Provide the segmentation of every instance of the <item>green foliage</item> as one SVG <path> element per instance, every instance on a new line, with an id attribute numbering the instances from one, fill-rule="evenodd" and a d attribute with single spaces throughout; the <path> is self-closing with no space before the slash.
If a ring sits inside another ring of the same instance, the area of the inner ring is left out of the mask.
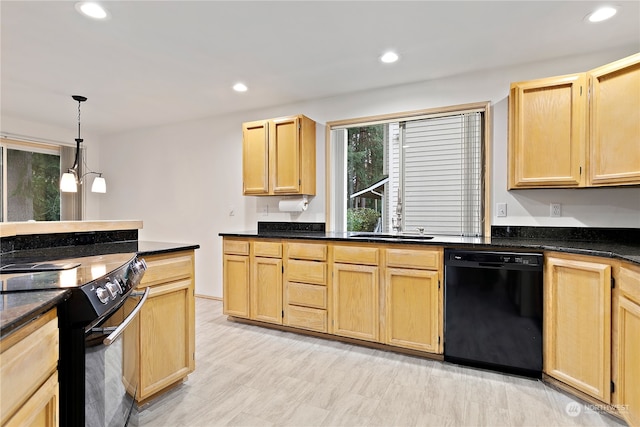
<path id="1" fill-rule="evenodd" d="M 27 218 L 20 218 L 15 220 L 33 219 L 39 221 L 56 221 L 60 219 L 60 196 L 59 187 L 60 165 L 59 156 L 55 155 L 10 149 L 7 153 L 8 157 L 7 162 L 9 166 L 8 179 L 12 184 L 10 203 L 19 203 L 29 210 L 22 213 L 27 215 Z M 28 206 L 32 206 L 32 210 Z"/>
<path id="2" fill-rule="evenodd" d="M 370 232 L 374 230 L 380 216 L 380 213 L 373 209 L 367 208 L 349 208 L 347 211 L 347 231 L 366 231 Z"/>
<path id="3" fill-rule="evenodd" d="M 382 178 L 384 168 L 383 164 L 384 160 L 384 125 L 375 125 L 371 126 L 355 127 L 348 129 L 347 172 L 347 176 L 348 194 L 351 195 L 370 186 L 378 181 Z M 353 208 L 357 206 L 362 207 L 374 207 L 375 203 L 373 200 L 364 198 L 349 199 L 349 206 Z"/>

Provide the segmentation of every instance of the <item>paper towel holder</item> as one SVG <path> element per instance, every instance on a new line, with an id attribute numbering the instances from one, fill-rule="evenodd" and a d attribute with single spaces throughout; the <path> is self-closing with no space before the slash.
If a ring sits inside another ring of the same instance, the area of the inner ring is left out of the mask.
<path id="1" fill-rule="evenodd" d="M 306 211 L 309 202 L 308 201 L 307 195 L 302 195 L 302 197 L 297 197 L 281 199 L 278 205 L 280 211 L 285 212 L 300 213 Z"/>

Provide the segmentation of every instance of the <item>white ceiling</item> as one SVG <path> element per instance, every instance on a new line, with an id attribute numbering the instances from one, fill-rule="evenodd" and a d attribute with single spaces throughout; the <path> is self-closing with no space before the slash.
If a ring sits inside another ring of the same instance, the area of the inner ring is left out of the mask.
<path id="1" fill-rule="evenodd" d="M 94 21 L 76 13 L 74 1 L 0 1 L 1 34 L 1 114 L 68 128 L 75 128 L 77 104 L 70 97 L 75 93 L 89 98 L 82 106 L 83 128 L 94 134 L 106 134 L 246 110 L 267 107 L 480 70 L 605 50 L 612 47 L 640 45 L 640 1 L 614 1 L 620 12 L 611 20 L 597 24 L 586 23 L 584 17 L 604 2 L 576 1 L 284 1 L 102 1 L 112 16 L 108 21 Z M 377 57 L 388 49 L 395 49 L 402 58 L 395 64 L 381 64 Z M 238 81 L 247 83 L 249 91 L 240 95 L 230 89 Z"/>

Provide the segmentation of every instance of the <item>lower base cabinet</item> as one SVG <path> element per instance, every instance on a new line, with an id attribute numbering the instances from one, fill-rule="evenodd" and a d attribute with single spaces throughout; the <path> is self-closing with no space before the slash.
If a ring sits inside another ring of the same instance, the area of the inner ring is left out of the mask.
<path id="1" fill-rule="evenodd" d="M 127 350 L 125 355 L 123 368 L 127 373 L 126 378 L 135 378 L 138 383 L 137 402 L 143 402 L 170 386 L 181 381 L 195 369 L 195 320 L 194 297 L 194 251 L 186 251 L 161 255 L 143 256 L 148 268 L 138 288 L 140 290 L 150 287 L 149 297 L 134 321 L 124 332 L 124 345 Z M 126 304 L 137 305 L 137 299 L 130 299 Z"/>
<path id="2" fill-rule="evenodd" d="M 555 255 L 545 257 L 544 302 L 544 340 L 543 369 L 546 374 L 604 403 L 611 403 L 611 286 L 612 270 L 611 265 L 600 261 L 599 258 Z"/>
<path id="3" fill-rule="evenodd" d="M 282 310 L 282 259 L 278 258 L 272 258 L 254 257 L 252 261 L 252 270 L 250 282 L 250 295 L 251 305 L 250 318 L 256 320 L 277 324 L 282 324 L 283 315 Z"/>
<path id="4" fill-rule="evenodd" d="M 55 308 L 4 338 L 0 342 L 0 426 L 59 426 L 59 390 L 57 368 L 59 349 L 58 321 Z"/>
<path id="5" fill-rule="evenodd" d="M 250 245 L 248 241 L 234 240 L 224 239 L 223 248 L 223 313 L 227 315 L 243 318 L 249 318 L 250 314 L 250 264 L 249 249 Z"/>
<path id="6" fill-rule="evenodd" d="M 379 268 L 375 266 L 362 265 L 334 264 L 333 269 L 333 332 L 337 335 L 371 341 L 379 341 Z"/>
<path id="7" fill-rule="evenodd" d="M 617 352 L 616 365 L 617 378 L 615 378 L 616 389 L 614 394 L 616 398 L 615 402 L 620 413 L 630 426 L 640 426 L 640 267 L 623 266 L 620 270 L 618 292 L 618 298 L 616 314 L 617 322 L 616 334 L 614 338 Z"/>
<path id="8" fill-rule="evenodd" d="M 439 276 L 437 271 L 420 270 L 393 268 L 387 268 L 385 274 L 386 296 L 386 343 L 397 346 L 435 353 L 439 353 L 439 342 L 440 314 L 438 309 L 439 305 Z"/>

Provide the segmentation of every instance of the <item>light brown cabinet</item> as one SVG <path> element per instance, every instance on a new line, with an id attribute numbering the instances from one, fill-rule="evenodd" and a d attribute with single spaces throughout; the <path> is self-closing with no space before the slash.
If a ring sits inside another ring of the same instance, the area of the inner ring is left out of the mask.
<path id="1" fill-rule="evenodd" d="M 59 339 L 57 311 L 53 309 L 5 337 L 0 342 L 0 412 L 0 426 L 59 426 L 59 390 L 57 368 L 59 353 Z"/>
<path id="2" fill-rule="evenodd" d="M 612 266 L 598 258 L 557 254 L 545 254 L 544 293 L 544 338 L 543 369 L 546 374 L 572 387 L 605 403 L 610 403 L 611 359 L 611 289 Z"/>
<path id="3" fill-rule="evenodd" d="M 195 361 L 194 250 L 166 254 L 142 256 L 148 267 L 138 289 L 150 288 L 149 297 L 136 318 L 124 333 L 124 345 L 126 349 L 123 368 L 127 378 L 135 378 L 138 383 L 137 402 L 143 402 L 170 386 L 182 380 L 195 369 Z M 138 302 L 136 298 L 127 300 L 125 304 L 130 305 L 129 310 Z"/>
<path id="4" fill-rule="evenodd" d="M 298 115 L 267 120 L 256 121 L 243 123 L 243 195 L 315 195 L 316 187 L 316 167 L 315 153 L 316 147 L 315 122 L 304 115 Z"/>
<path id="5" fill-rule="evenodd" d="M 284 277 L 284 325 L 321 332 L 328 333 L 328 308 L 329 289 L 327 273 L 327 244 L 322 244 L 295 242 L 285 242 L 286 263 Z"/>
<path id="6" fill-rule="evenodd" d="M 576 187 L 583 183 L 581 169 L 584 163 L 585 149 L 585 113 L 587 93 L 585 74 L 574 74 L 511 84 L 509 103 L 509 188 L 546 187 Z"/>
<path id="7" fill-rule="evenodd" d="M 442 331 L 442 295 L 440 280 L 442 250 L 386 248 L 386 267 L 384 271 L 385 295 L 385 343 L 392 345 L 435 353 L 442 353 L 440 338 Z"/>
<path id="8" fill-rule="evenodd" d="M 640 185 L 640 77 L 640 53 L 584 73 L 512 83 L 509 100 L 508 189 L 529 188 L 554 188 L 587 187 L 611 185 Z"/>
<path id="9" fill-rule="evenodd" d="M 617 323 L 614 333 L 614 344 L 616 357 L 614 361 L 616 365 L 614 381 L 615 385 L 614 401 L 621 415 L 631 427 L 640 425 L 640 267 L 622 264 L 617 281 L 618 297 L 615 312 Z"/>
<path id="10" fill-rule="evenodd" d="M 589 114 L 590 132 L 590 141 L 588 186 L 640 184 L 640 53 L 587 72 L 591 90 L 591 98 Z"/>
<path id="11" fill-rule="evenodd" d="M 332 281 L 333 303 L 333 320 L 332 329 L 334 334 L 354 338 L 371 341 L 379 341 L 380 316 L 379 281 L 379 249 L 374 247 L 344 246 L 335 245 L 333 249 L 333 274 Z"/>
<path id="12" fill-rule="evenodd" d="M 225 238 L 223 242 L 223 313 L 227 315 L 244 318 L 249 318 L 250 312 L 250 273 L 249 242 L 240 240 L 232 240 Z"/>
<path id="13" fill-rule="evenodd" d="M 251 303 L 250 318 L 256 320 L 278 324 L 282 324 L 283 313 L 282 310 L 282 275 L 283 271 L 282 256 L 282 244 L 278 242 L 255 241 L 251 243 L 252 247 L 250 286 L 250 299 Z"/>

